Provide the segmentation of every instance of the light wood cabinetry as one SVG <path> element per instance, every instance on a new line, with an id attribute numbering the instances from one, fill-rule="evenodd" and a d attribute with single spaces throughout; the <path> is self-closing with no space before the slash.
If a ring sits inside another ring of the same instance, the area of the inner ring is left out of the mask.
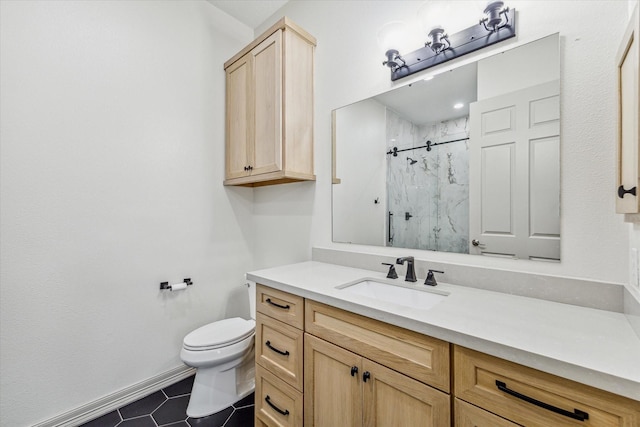
<path id="1" fill-rule="evenodd" d="M 640 402 L 600 390 L 379 321 L 258 284 L 256 303 L 256 426 L 357 427 L 455 426 L 460 427 L 567 427 L 571 426 L 598 427 L 640 427 Z"/>
<path id="2" fill-rule="evenodd" d="M 449 344 L 445 342 L 312 301 L 305 300 L 305 426 L 445 426 L 450 425 L 450 396 L 446 393 L 449 389 Z"/>
<path id="3" fill-rule="evenodd" d="M 305 334 L 305 426 L 323 427 L 344 426 L 354 427 L 361 426 L 426 426 L 450 426 L 450 402 L 449 395 L 444 393 L 380 364 L 309 334 Z"/>
<path id="4" fill-rule="evenodd" d="M 362 425 L 362 417 L 363 405 L 362 400 L 361 357 L 349 351 L 305 333 L 305 426 L 333 426 L 356 427 Z"/>
<path id="5" fill-rule="evenodd" d="M 455 421 L 454 425 L 457 427 L 517 427 L 518 425 L 496 415 L 456 398 L 454 399 L 454 407 Z"/>
<path id="6" fill-rule="evenodd" d="M 256 289 L 256 377 L 255 410 L 256 426 L 289 427 L 297 427 L 302 425 L 303 415 L 303 342 L 304 302 L 303 298 L 257 284 Z"/>
<path id="7" fill-rule="evenodd" d="M 259 186 L 315 179 L 313 168 L 313 77 L 315 38 L 287 18 L 283 18 L 239 53 L 225 63 L 226 81 L 226 149 L 225 185 Z"/>
<path id="8" fill-rule="evenodd" d="M 629 427 L 640 425 L 640 402 L 625 398 L 501 359 L 454 345 L 455 397 L 520 425 L 545 427 L 552 426 L 562 427 L 567 426 Z M 464 426 L 473 425 L 456 416 L 457 425 Z"/>
<path id="9" fill-rule="evenodd" d="M 640 195 L 637 190 L 640 182 L 640 76 L 639 65 L 640 59 L 640 19 L 639 6 L 636 7 L 622 41 L 616 59 L 618 80 L 618 171 L 616 193 L 616 212 L 621 213 L 632 213 L 636 214 L 640 212 Z"/>
<path id="10" fill-rule="evenodd" d="M 303 419 L 303 397 L 301 393 L 280 379 L 275 375 L 258 364 L 256 367 L 256 378 L 255 403 L 256 425 L 263 425 L 281 427 L 298 427 L 302 425 Z"/>
<path id="11" fill-rule="evenodd" d="M 449 343 L 424 335 L 313 301 L 306 300 L 305 313 L 305 331 L 347 349 L 367 357 L 417 380 L 446 392 L 450 389 L 449 354 Z"/>
<path id="12" fill-rule="evenodd" d="M 303 365 L 302 361 L 303 353 L 303 331 L 262 314 L 258 313 L 257 317 L 256 342 L 256 359 L 260 364 L 276 374 L 299 391 L 303 391 Z"/>

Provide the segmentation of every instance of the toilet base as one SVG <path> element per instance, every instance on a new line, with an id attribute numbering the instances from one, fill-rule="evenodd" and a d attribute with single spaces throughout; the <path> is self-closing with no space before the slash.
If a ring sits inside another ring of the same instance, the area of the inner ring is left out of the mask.
<path id="1" fill-rule="evenodd" d="M 241 363 L 223 371 L 218 367 L 197 369 L 189 402 L 186 413 L 190 418 L 199 418 L 214 414 L 230 406 L 253 392 L 255 388 L 255 377 L 254 352 L 250 351 L 243 359 Z"/>

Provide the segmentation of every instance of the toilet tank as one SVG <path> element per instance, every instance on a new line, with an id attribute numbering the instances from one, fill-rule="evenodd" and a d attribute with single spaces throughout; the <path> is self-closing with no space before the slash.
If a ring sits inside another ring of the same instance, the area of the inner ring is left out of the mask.
<path id="1" fill-rule="evenodd" d="M 249 298 L 249 302 L 250 312 L 251 319 L 256 319 L 256 286 L 255 282 L 247 282 L 247 288 Z"/>

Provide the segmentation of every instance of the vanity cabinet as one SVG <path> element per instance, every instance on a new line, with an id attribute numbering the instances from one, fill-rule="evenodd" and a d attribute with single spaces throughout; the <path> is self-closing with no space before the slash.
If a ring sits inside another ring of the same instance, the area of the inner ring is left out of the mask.
<path id="1" fill-rule="evenodd" d="M 632 400 L 501 359 L 458 346 L 454 346 L 454 383 L 456 410 L 462 413 L 456 413 L 456 426 L 501 426 L 522 425 L 534 427 L 565 426 L 631 427 L 640 425 L 640 402 Z"/>
<path id="2" fill-rule="evenodd" d="M 224 64 L 226 76 L 226 100 L 225 185 L 259 186 L 315 179 L 313 168 L 313 77 L 315 38 L 285 17 Z"/>
<path id="3" fill-rule="evenodd" d="M 305 426 L 324 427 L 343 426 L 347 427 L 368 426 L 450 426 L 450 396 L 389 368 L 309 334 L 305 334 Z"/>
<path id="4" fill-rule="evenodd" d="M 256 288 L 256 365 L 255 424 L 260 427 L 319 427 L 400 426 L 513 427 L 517 426 L 540 427 L 596 426 L 601 427 L 634 427 L 640 425 L 640 402 L 597 389 L 399 327 L 258 284 Z"/>
<path id="5" fill-rule="evenodd" d="M 637 5 L 620 46 L 616 57 L 618 90 L 618 168 L 616 194 L 616 212 L 621 213 L 631 213 L 636 214 L 640 212 L 640 195 L 638 191 L 638 185 L 640 181 L 640 106 L 640 73 L 639 69 L 640 55 L 640 17 Z"/>
<path id="6" fill-rule="evenodd" d="M 449 343 L 312 301 L 305 300 L 305 381 L 304 400 L 305 426 L 441 426 L 450 425 L 449 366 Z"/>
<path id="7" fill-rule="evenodd" d="M 290 427 L 300 427 L 303 422 L 303 318 L 304 302 L 303 298 L 257 284 L 256 289 L 256 361 L 255 422 L 257 426 Z"/>

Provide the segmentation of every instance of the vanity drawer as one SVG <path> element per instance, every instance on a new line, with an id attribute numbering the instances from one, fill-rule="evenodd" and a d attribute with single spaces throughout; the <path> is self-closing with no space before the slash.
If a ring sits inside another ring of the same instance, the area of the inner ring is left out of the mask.
<path id="1" fill-rule="evenodd" d="M 303 331 L 273 319 L 263 314 L 257 313 L 256 344 L 256 362 L 271 371 L 286 382 L 300 391 L 303 391 Z"/>
<path id="2" fill-rule="evenodd" d="M 258 284 L 256 285 L 256 311 L 281 321 L 302 330 L 304 322 L 304 298 Z"/>
<path id="3" fill-rule="evenodd" d="M 455 398 L 455 405 L 454 409 L 455 417 L 455 427 L 518 427 L 518 425 L 475 406 Z"/>
<path id="4" fill-rule="evenodd" d="M 306 299 L 305 316 L 305 331 L 397 371 L 417 380 L 446 392 L 450 390 L 449 346 L 447 342 L 339 309 Z"/>
<path id="5" fill-rule="evenodd" d="M 551 426 L 609 426 L 630 427 L 640 425 L 640 402 L 632 400 L 501 359 L 454 345 L 454 366 L 455 396 L 521 425 L 546 427 Z M 554 412 L 553 408 L 565 411 L 564 415 Z M 524 399 L 534 399 L 538 404 Z M 584 420 L 572 419 L 570 415 Z M 546 404 L 546 408 L 539 405 Z M 514 391 L 519 397 L 513 395 Z"/>
<path id="6" fill-rule="evenodd" d="M 303 394 L 278 378 L 273 374 L 259 365 L 256 365 L 255 394 L 255 415 L 257 420 L 256 425 L 264 425 L 272 427 L 298 427 L 302 426 L 303 414 Z"/>

